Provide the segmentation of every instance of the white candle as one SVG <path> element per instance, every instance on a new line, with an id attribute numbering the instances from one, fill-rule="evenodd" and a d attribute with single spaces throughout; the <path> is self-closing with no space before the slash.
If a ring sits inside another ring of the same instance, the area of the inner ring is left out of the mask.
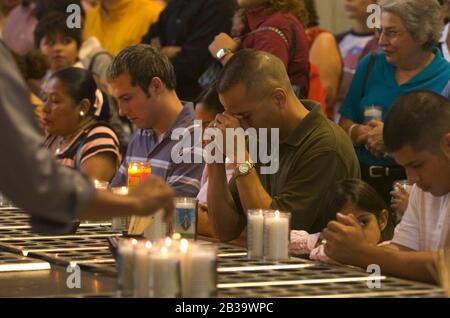
<path id="1" fill-rule="evenodd" d="M 118 268 L 118 287 L 119 297 L 129 297 L 133 295 L 134 271 L 134 259 L 135 247 L 138 242 L 134 239 L 132 240 L 123 240 L 119 241 L 118 252 L 118 258 L 117 262 Z"/>
<path id="2" fill-rule="evenodd" d="M 263 247 L 264 221 L 263 210 L 249 210 L 247 216 L 247 242 L 248 258 L 255 259 L 263 259 Z"/>
<path id="3" fill-rule="evenodd" d="M 148 241 L 144 244 L 139 245 L 136 249 L 135 258 L 134 284 L 134 293 L 135 297 L 144 298 L 150 296 L 150 290 L 152 290 L 152 278 L 150 274 L 150 259 L 149 255 L 151 251 L 152 247 L 152 243 Z"/>
<path id="4" fill-rule="evenodd" d="M 148 239 L 152 241 L 157 241 L 162 239 L 166 236 L 167 232 L 167 226 L 166 221 L 165 223 L 163 219 L 164 215 L 164 211 L 163 210 L 159 210 L 152 216 L 151 217 L 152 221 L 150 225 L 144 230 L 144 236 Z"/>
<path id="5" fill-rule="evenodd" d="M 364 118 L 366 123 L 372 121 L 382 121 L 382 111 L 381 107 L 373 105 L 371 106 L 369 106 L 364 109 Z"/>
<path id="6" fill-rule="evenodd" d="M 184 276 L 185 280 L 183 280 L 183 297 L 196 298 L 204 298 L 216 296 L 216 249 L 209 247 L 195 246 L 188 251 L 186 260 L 187 264 L 185 268 L 188 273 Z"/>
<path id="7" fill-rule="evenodd" d="M 181 286 L 180 273 L 180 263 L 178 255 L 168 250 L 167 247 L 163 246 L 159 253 L 152 253 L 150 257 L 151 261 L 153 288 L 153 295 L 157 298 L 175 298 L 180 296 L 181 291 L 180 284 Z"/>
<path id="8" fill-rule="evenodd" d="M 264 220 L 264 256 L 266 260 L 284 260 L 289 258 L 289 213 L 281 213 L 277 211 L 273 213 L 266 213 Z"/>
<path id="9" fill-rule="evenodd" d="M 202 298 L 211 297 L 216 295 L 216 287 L 217 283 L 216 274 L 216 249 L 209 246 L 202 246 L 194 243 L 190 243 L 183 238 L 180 243 L 181 276 L 182 278 L 182 296 L 189 298 Z"/>
<path id="10" fill-rule="evenodd" d="M 194 239 L 196 238 L 197 214 L 197 204 L 195 198 L 175 198 L 175 213 L 173 219 L 173 232 L 180 233 L 182 237 L 187 238 Z"/>

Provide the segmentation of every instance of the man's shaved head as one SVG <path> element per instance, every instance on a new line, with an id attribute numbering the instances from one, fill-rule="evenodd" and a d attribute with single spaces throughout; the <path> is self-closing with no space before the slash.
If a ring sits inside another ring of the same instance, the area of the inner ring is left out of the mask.
<path id="1" fill-rule="evenodd" d="M 288 93 L 294 94 L 285 66 L 281 60 L 275 56 L 266 52 L 249 49 L 243 49 L 236 53 L 225 66 L 217 83 L 217 89 L 220 94 L 225 92 L 237 84 L 242 83 L 246 90 L 248 98 L 252 100 L 257 101 L 267 98 L 272 93 L 275 88 L 283 88 Z"/>

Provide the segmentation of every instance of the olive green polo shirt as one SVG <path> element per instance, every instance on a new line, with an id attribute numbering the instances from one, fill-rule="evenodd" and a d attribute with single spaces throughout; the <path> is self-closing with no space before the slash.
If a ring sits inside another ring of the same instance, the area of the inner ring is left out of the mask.
<path id="1" fill-rule="evenodd" d="M 304 230 L 311 232 L 320 232 L 326 225 L 325 201 L 328 188 L 337 181 L 352 178 L 360 178 L 360 167 L 351 141 L 343 129 L 325 117 L 317 103 L 303 100 L 303 104 L 310 111 L 290 136 L 279 145 L 279 171 L 274 174 L 258 174 L 263 186 L 272 198 L 271 208 L 282 211 L 291 212 L 291 229 Z M 235 182 L 233 179 L 230 185 L 233 196 L 241 213 L 243 213 Z"/>

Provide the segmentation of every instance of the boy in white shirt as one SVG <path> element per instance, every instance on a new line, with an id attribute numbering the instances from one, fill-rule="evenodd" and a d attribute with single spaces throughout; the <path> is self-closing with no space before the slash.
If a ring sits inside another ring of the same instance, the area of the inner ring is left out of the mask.
<path id="1" fill-rule="evenodd" d="M 397 227 L 391 244 L 381 247 L 371 246 L 366 242 L 361 227 L 353 216 L 338 214 L 337 221 L 331 221 L 323 232 L 327 242 L 325 248 L 326 255 L 339 262 L 364 268 L 371 264 L 378 264 L 383 274 L 391 275 L 419 281 L 434 282 L 429 268 L 434 265 L 435 252 L 444 247 L 449 232 L 450 218 L 450 101 L 444 97 L 428 91 L 414 91 L 401 96 L 395 103 L 388 115 L 384 125 L 383 139 L 386 150 L 390 152 L 398 163 L 404 166 L 410 182 L 416 183 L 411 193 L 409 204 L 402 221 Z"/>

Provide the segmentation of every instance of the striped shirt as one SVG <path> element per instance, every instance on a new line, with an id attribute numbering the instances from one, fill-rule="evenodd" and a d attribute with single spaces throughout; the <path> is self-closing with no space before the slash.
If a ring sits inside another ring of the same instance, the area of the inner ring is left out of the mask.
<path id="1" fill-rule="evenodd" d="M 127 185 L 127 169 L 129 162 L 146 162 L 150 161 L 151 169 L 151 173 L 164 179 L 168 184 L 172 186 L 177 196 L 195 197 L 200 189 L 200 181 L 204 165 L 201 159 L 202 150 L 201 147 L 201 136 L 194 137 L 194 122 L 195 114 L 192 103 L 184 103 L 183 109 L 170 129 L 169 129 L 158 139 L 153 129 L 137 129 L 133 135 L 128 146 L 126 156 L 120 167 L 118 172 L 111 182 L 111 187 L 123 186 Z M 179 130 L 184 128 L 184 133 L 180 139 L 186 138 L 192 140 L 192 145 L 188 148 L 183 146 L 182 151 L 196 157 L 197 160 L 192 159 L 192 162 L 202 162 L 200 163 L 175 163 L 172 158 L 172 149 L 178 149 L 176 146 L 181 140 L 171 140 L 172 133 L 175 129 Z"/>
<path id="2" fill-rule="evenodd" d="M 117 166 L 121 160 L 119 149 L 119 143 L 118 138 L 114 131 L 104 123 L 99 122 L 81 132 L 64 148 L 58 150 L 56 156 L 58 161 L 62 164 L 78 170 L 80 169 L 81 164 L 90 158 L 101 153 L 110 153 L 115 157 Z M 54 148 L 61 139 L 59 136 L 48 135 L 44 143 L 44 146 L 50 149 Z M 79 156 L 79 162 L 77 166 L 77 156 Z"/>

